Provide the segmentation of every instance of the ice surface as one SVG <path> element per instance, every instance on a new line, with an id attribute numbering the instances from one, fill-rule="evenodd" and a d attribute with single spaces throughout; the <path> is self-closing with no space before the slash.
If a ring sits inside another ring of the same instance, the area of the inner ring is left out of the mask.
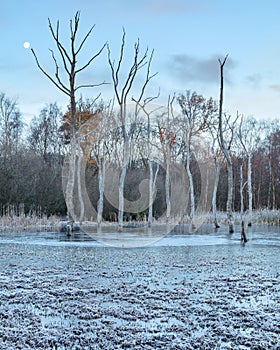
<path id="1" fill-rule="evenodd" d="M 69 238 L 60 233 L 16 234 L 0 234 L 0 349 L 9 349 L 168 349 L 277 349 L 280 342 L 280 294 L 279 247 L 280 236 L 278 227 L 254 227 L 248 233 L 249 243 L 241 245 L 239 232 L 228 237 L 225 228 L 217 232 L 169 235 L 159 240 L 151 246 L 129 249 L 121 249 L 104 245 L 81 233 L 76 234 Z"/>

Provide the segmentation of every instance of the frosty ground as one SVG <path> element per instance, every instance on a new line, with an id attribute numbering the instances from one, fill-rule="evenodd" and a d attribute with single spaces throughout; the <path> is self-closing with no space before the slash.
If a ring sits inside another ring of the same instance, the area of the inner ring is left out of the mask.
<path id="1" fill-rule="evenodd" d="M 153 246 L 129 249 L 108 247 L 92 242 L 82 242 L 53 240 L 51 245 L 32 240 L 28 243 L 28 235 L 22 240 L 0 236 L 0 349 L 7 349 L 195 349 L 280 349 L 280 296 L 279 245 L 273 240 L 251 240 L 245 246 L 239 243 L 239 234 L 235 233 L 230 239 L 230 243 L 226 244 L 216 236 L 210 241 L 206 239 L 197 244 L 188 244 L 184 237 L 179 235 L 173 240 L 163 240 Z"/>

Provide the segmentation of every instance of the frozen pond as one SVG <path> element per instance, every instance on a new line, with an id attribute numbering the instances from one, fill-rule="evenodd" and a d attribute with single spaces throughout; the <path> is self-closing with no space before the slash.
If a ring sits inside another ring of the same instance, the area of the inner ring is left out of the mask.
<path id="1" fill-rule="evenodd" d="M 107 246 L 82 233 L 77 233 L 68 239 L 64 233 L 0 233 L 0 349 L 137 349 L 278 349 L 280 342 L 280 260 L 279 256 L 280 242 L 279 227 L 258 226 L 246 231 L 249 241 L 245 246 L 241 244 L 239 231 L 229 237 L 224 226 L 216 232 L 211 228 L 188 235 L 176 234 L 163 237 L 150 246 L 130 249 L 123 249 Z"/>
<path id="2" fill-rule="evenodd" d="M 144 245 L 153 246 L 192 246 L 225 245 L 240 245 L 240 227 L 236 226 L 236 232 L 230 236 L 227 232 L 227 228 L 225 225 L 216 231 L 211 225 L 205 225 L 193 233 L 173 233 L 167 234 L 163 231 L 157 230 L 153 231 L 153 235 L 150 241 L 145 241 L 145 234 L 136 230 L 128 230 L 121 233 L 117 233 L 113 231 L 104 229 L 100 235 L 107 237 L 108 245 L 114 245 L 114 241 L 122 240 L 127 241 L 137 239 L 141 248 L 141 239 L 144 238 Z M 82 232 L 75 232 L 69 237 L 63 232 L 54 232 L 12 233 L 0 233 L 0 244 L 6 243 L 29 244 L 55 246 L 65 246 L 92 247 L 103 246 L 105 239 L 99 241 L 97 233 L 89 234 Z M 246 245 L 267 245 L 280 246 L 280 226 L 269 226 L 264 225 L 260 226 L 254 226 L 246 229 L 246 235 L 249 240 Z"/>

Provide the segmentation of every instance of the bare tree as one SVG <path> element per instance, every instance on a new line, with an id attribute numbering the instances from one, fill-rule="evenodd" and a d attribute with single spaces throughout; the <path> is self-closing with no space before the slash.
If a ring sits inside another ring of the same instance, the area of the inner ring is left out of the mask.
<path id="1" fill-rule="evenodd" d="M 4 192 L 5 203 L 10 202 L 11 198 L 15 199 L 18 197 L 19 177 L 22 175 L 20 171 L 20 164 L 21 162 L 20 155 L 18 159 L 19 147 L 21 144 L 21 137 L 23 129 L 23 124 L 21 114 L 18 108 L 17 101 L 14 99 L 9 97 L 4 93 L 0 93 L 0 171 L 2 175 L 0 181 L 0 192 Z"/>
<path id="2" fill-rule="evenodd" d="M 112 124 L 113 116 L 111 101 L 105 104 L 102 100 L 99 104 L 95 105 L 94 101 L 90 106 L 88 105 L 84 106 L 84 110 L 88 112 L 91 115 L 90 122 L 82 125 L 81 132 L 82 139 L 81 144 L 83 148 L 83 152 L 86 159 L 93 161 L 98 168 L 98 181 L 99 197 L 97 203 L 97 219 L 98 227 L 101 226 L 103 216 L 104 200 L 104 191 L 106 171 L 106 161 L 108 158 L 111 150 L 108 146 L 110 139 L 110 133 L 114 128 L 114 121 Z"/>
<path id="3" fill-rule="evenodd" d="M 254 151 L 257 148 L 261 138 L 261 132 L 260 128 L 261 126 L 255 118 L 251 117 L 245 119 L 241 118 L 239 129 L 239 134 L 238 134 L 240 142 L 245 153 L 247 160 L 247 182 L 243 185 L 247 184 L 248 190 L 248 205 L 249 215 L 248 226 L 252 225 L 253 196 L 252 179 L 252 156 Z"/>
<path id="4" fill-rule="evenodd" d="M 212 125 L 209 125 L 209 128 L 212 138 L 211 152 L 215 162 L 215 170 L 216 168 L 215 175 L 214 186 L 212 196 L 212 207 L 213 219 L 215 228 L 219 228 L 220 226 L 218 222 L 217 213 L 217 194 L 219 181 L 220 177 L 221 167 L 221 162 L 220 147 L 218 146 L 219 147 L 216 146 L 218 138 L 217 131 L 216 127 L 213 128 Z"/>
<path id="5" fill-rule="evenodd" d="M 279 146 L 279 137 L 280 123 L 278 119 L 274 119 L 269 122 L 265 122 L 263 125 L 263 130 L 267 133 L 266 138 L 266 145 L 265 145 L 268 161 L 268 172 L 269 172 L 268 176 L 269 182 L 268 181 L 267 201 L 267 205 L 268 209 L 276 209 L 276 203 L 277 193 L 276 189 L 277 185 L 277 179 L 279 178 L 277 175 L 277 169 L 279 169 L 279 162 L 277 156 L 277 150 Z"/>
<path id="6" fill-rule="evenodd" d="M 17 150 L 18 145 L 21 134 L 23 127 L 23 123 L 21 119 L 21 115 L 17 105 L 17 101 L 6 96 L 5 93 L 0 93 L 0 131 L 1 129 L 0 145 L 2 149 L 2 154 L 4 157 L 4 165 L 5 165 L 9 156 Z"/>
<path id="7" fill-rule="evenodd" d="M 165 166 L 165 193 L 166 215 L 166 223 L 169 224 L 171 219 L 172 203 L 171 183 L 172 173 L 172 161 L 175 157 L 175 147 L 176 131 L 174 127 L 175 123 L 175 119 L 173 105 L 175 99 L 175 95 L 171 96 L 168 96 L 167 109 L 160 114 L 157 118 L 157 122 L 159 138 L 160 142 L 161 150 L 163 157 L 163 162 Z"/>
<path id="8" fill-rule="evenodd" d="M 156 170 L 154 175 L 154 162 L 151 156 L 151 150 L 152 152 L 151 144 L 152 140 L 151 133 L 151 116 L 162 108 L 157 106 L 153 109 L 149 109 L 148 106 L 152 102 L 159 97 L 159 92 L 157 96 L 145 98 L 142 104 L 139 102 L 133 99 L 137 107 L 139 106 L 147 119 L 148 124 L 147 125 L 147 155 L 148 159 L 149 177 L 149 196 L 148 219 L 148 227 L 151 227 L 153 219 L 153 203 L 155 191 L 155 186 L 159 169 L 159 163 L 157 162 Z"/>
<path id="9" fill-rule="evenodd" d="M 123 226 L 124 204 L 124 188 L 125 178 L 129 162 L 129 153 L 130 149 L 129 140 L 129 127 L 127 117 L 127 100 L 128 96 L 131 91 L 140 70 L 145 66 L 147 67 L 145 80 L 140 90 L 139 97 L 134 99 L 140 104 L 148 83 L 156 74 L 150 74 L 150 68 L 153 56 L 153 50 L 149 56 L 149 52 L 148 47 L 142 55 L 140 55 L 140 44 L 138 39 L 134 46 L 134 59 L 124 80 L 122 86 L 120 86 L 121 70 L 124 60 L 125 38 L 126 32 L 123 28 L 122 44 L 121 42 L 120 54 L 116 66 L 115 65 L 111 58 L 111 53 L 109 45 L 107 45 L 109 67 L 110 65 L 114 90 L 116 99 L 119 106 L 119 120 L 121 125 L 123 142 L 124 142 L 122 156 L 123 156 L 119 184 L 119 193 L 118 216 L 119 231 L 122 231 Z"/>
<path id="10" fill-rule="evenodd" d="M 235 123 L 234 121 L 232 125 L 230 122 L 230 117 L 226 117 L 226 122 L 224 122 L 223 117 L 224 116 L 223 111 L 223 100 L 224 76 L 223 74 L 224 70 L 224 66 L 228 57 L 226 55 L 223 61 L 219 59 L 220 69 L 220 88 L 219 111 L 218 115 L 219 121 L 219 140 L 221 148 L 226 160 L 227 165 L 228 177 L 228 188 L 226 209 L 227 213 L 227 217 L 229 228 L 229 233 L 234 233 L 233 222 L 232 208 L 233 196 L 233 166 L 230 151 L 231 144 L 233 139 L 233 128 Z M 228 142 L 226 142 L 225 137 L 225 132 L 224 128 L 228 128 L 231 133 L 231 135 Z"/>
<path id="11" fill-rule="evenodd" d="M 190 217 L 191 223 L 192 225 L 195 213 L 195 194 L 193 177 L 191 169 L 191 162 L 193 155 L 193 139 L 199 135 L 208 128 L 208 119 L 213 118 L 217 111 L 217 107 L 215 103 L 212 98 L 207 100 L 203 96 L 189 90 L 188 89 L 185 95 L 181 94 L 178 98 L 178 101 L 181 108 L 182 114 L 181 122 L 180 123 L 183 134 L 183 141 L 182 145 L 181 150 L 186 161 L 186 168 L 189 181 L 190 191 Z"/>
<path id="12" fill-rule="evenodd" d="M 97 84 L 76 84 L 77 75 L 89 67 L 94 60 L 101 54 L 106 44 L 103 45 L 99 51 L 90 57 L 88 61 L 80 66 L 78 66 L 78 56 L 83 48 L 85 43 L 89 37 L 94 27 L 93 25 L 80 42 L 77 42 L 78 38 L 78 33 L 80 18 L 80 11 L 75 14 L 74 20 L 70 20 L 70 47 L 69 51 L 63 43 L 60 38 L 60 24 L 59 20 L 54 27 L 48 18 L 50 32 L 55 43 L 61 63 L 62 61 L 63 72 L 68 78 L 68 82 L 64 82 L 63 75 L 60 71 L 59 63 L 54 51 L 50 49 L 55 68 L 55 72 L 54 75 L 49 74 L 41 65 L 33 48 L 31 50 L 35 58 L 36 64 L 41 71 L 60 91 L 68 96 L 70 100 L 70 126 L 71 144 L 68 179 L 65 192 L 68 209 L 70 215 L 74 215 L 74 205 L 73 198 L 74 194 L 75 178 L 79 184 L 80 169 L 77 169 L 77 163 L 76 158 L 80 159 L 82 155 L 79 145 L 78 131 L 79 129 L 79 119 L 77 119 L 76 93 L 79 89 L 99 86 L 106 83 L 104 82 Z M 78 185 L 78 190 L 80 202 L 80 211 L 79 220 L 83 220 L 83 204 L 81 200 L 81 189 Z"/>
<path id="13" fill-rule="evenodd" d="M 63 144 L 60 134 L 59 129 L 59 125 L 62 120 L 62 114 L 61 110 L 56 103 L 50 103 L 43 108 L 40 112 L 39 116 L 35 116 L 31 121 L 29 133 L 27 140 L 32 150 L 43 158 L 44 161 L 47 161 L 49 155 L 56 156 L 60 156 Z"/>

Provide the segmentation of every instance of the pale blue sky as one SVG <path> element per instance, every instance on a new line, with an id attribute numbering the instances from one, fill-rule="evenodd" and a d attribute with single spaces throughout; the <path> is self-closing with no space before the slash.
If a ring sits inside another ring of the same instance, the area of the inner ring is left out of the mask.
<path id="1" fill-rule="evenodd" d="M 225 110 L 233 114 L 240 113 L 266 119 L 280 117 L 280 1 L 276 0 L 105 0 L 11 0 L 0 3 L 0 33 L 2 46 L 0 58 L 0 91 L 17 100 L 21 111 L 27 120 L 40 111 L 47 103 L 56 102 L 65 109 L 69 100 L 49 82 L 38 69 L 30 50 L 23 49 L 23 43 L 28 40 L 36 52 L 41 62 L 50 73 L 54 71 L 49 48 L 55 48 L 48 26 L 48 16 L 54 23 L 60 19 L 61 37 L 67 42 L 69 35 L 69 22 L 77 10 L 81 10 L 80 27 L 81 37 L 94 23 L 96 26 L 86 45 L 85 58 L 100 48 L 104 42 L 108 42 L 112 48 L 112 56 L 117 57 L 123 26 L 127 34 L 126 54 L 131 58 L 133 43 L 139 37 L 143 52 L 148 47 L 155 50 L 152 70 L 159 73 L 153 80 L 147 93 L 151 95 L 161 88 L 161 103 L 165 103 L 167 95 L 176 92 L 183 92 L 187 89 L 194 90 L 201 94 L 218 100 L 219 94 L 219 69 L 218 60 L 228 54 L 229 58 L 225 68 Z M 95 83 L 105 80 L 110 81 L 106 51 L 81 77 L 84 82 Z M 95 96 L 101 91 L 105 99 L 112 95 L 111 87 L 83 90 L 83 96 Z"/>

